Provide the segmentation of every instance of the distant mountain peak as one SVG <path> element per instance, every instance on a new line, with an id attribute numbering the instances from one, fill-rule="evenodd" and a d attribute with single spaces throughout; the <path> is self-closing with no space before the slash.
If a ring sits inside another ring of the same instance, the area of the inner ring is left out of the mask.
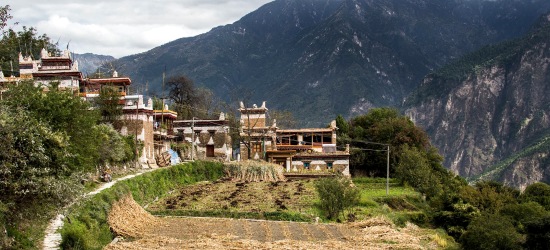
<path id="1" fill-rule="evenodd" d="M 115 61 L 117 59 L 112 56 L 104 55 L 99 55 L 91 53 L 86 53 L 82 54 L 74 54 L 74 60 L 79 62 L 79 70 L 85 74 L 83 75 L 88 75 L 94 73 L 98 68 L 106 63 Z"/>

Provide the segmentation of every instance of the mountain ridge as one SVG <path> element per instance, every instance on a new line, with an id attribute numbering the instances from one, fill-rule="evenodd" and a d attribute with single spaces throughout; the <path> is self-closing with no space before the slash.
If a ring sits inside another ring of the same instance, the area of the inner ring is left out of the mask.
<path id="1" fill-rule="evenodd" d="M 483 45 L 523 34 L 532 24 L 533 17 L 526 14 L 538 13 L 542 9 L 550 9 L 550 4 L 540 0 L 527 3 L 505 0 L 497 1 L 501 6 L 493 2 L 477 1 L 394 0 L 378 1 L 356 0 L 308 0 L 304 1 L 278 0 L 267 4 L 232 24 L 217 27 L 206 33 L 190 38 L 182 38 L 139 54 L 121 58 L 116 61 L 120 73 L 130 76 L 137 83 L 148 84 L 159 91 L 165 67 L 166 75 L 185 74 L 195 81 L 198 85 L 208 87 L 227 102 L 236 103 L 243 93 L 248 93 L 255 102 L 267 100 L 274 109 L 293 110 L 303 126 L 320 126 L 339 113 L 349 117 L 363 113 L 370 108 L 378 106 L 400 106 L 403 100 L 417 85 L 425 74 L 449 61 Z M 506 23 L 517 28 L 505 28 L 496 21 L 504 18 Z M 460 35 L 463 30 L 468 35 Z"/>

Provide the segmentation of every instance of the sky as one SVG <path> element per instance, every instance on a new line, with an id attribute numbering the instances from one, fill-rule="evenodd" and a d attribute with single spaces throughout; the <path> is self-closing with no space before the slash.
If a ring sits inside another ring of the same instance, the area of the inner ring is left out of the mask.
<path id="1" fill-rule="evenodd" d="M 63 51 L 69 44 L 69 51 L 80 54 L 91 53 L 102 55 L 109 55 L 118 58 L 147 51 L 153 48 L 182 37 L 190 37 L 205 33 L 217 26 L 230 24 L 272 0 L 8 0 L 0 2 L 1 6 L 10 5 L 12 18 L 7 25 L 17 31 L 24 26 L 37 28 L 39 35 L 46 33 L 54 43 L 59 41 L 59 46 Z"/>

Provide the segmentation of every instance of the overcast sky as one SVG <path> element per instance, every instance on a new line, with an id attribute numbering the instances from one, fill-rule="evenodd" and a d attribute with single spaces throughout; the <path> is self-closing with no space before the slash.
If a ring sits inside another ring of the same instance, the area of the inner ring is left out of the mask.
<path id="1" fill-rule="evenodd" d="M 46 34 L 55 42 L 59 40 L 60 49 L 65 49 L 68 42 L 70 51 L 80 54 L 89 53 L 113 56 L 119 58 L 123 56 L 144 52 L 155 47 L 182 37 L 189 37 L 204 33 L 217 26 L 233 23 L 245 15 L 273 0 L 110 0 L 8 0 L 2 1 L 1 6 L 10 5 L 13 18 L 9 24 L 16 30 L 21 30 L 22 26 L 35 27 L 40 34 Z M 12 26 L 15 21 L 18 25 Z"/>

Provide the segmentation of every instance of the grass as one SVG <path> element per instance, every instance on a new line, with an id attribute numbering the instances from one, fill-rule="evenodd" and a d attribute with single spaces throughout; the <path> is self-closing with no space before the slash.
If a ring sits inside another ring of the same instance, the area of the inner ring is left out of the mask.
<path id="1" fill-rule="evenodd" d="M 386 195 L 386 178 L 375 178 L 359 177 L 353 178 L 353 182 L 356 187 L 360 189 L 360 193 L 361 197 L 358 205 L 353 210 L 359 220 L 368 218 L 373 216 L 384 215 L 391 219 L 396 225 L 403 226 L 408 221 L 421 225 L 425 225 L 428 218 L 421 210 L 427 206 L 423 200 L 420 194 L 410 187 L 400 185 L 398 181 L 394 179 L 389 179 L 389 191 Z"/>
<path id="2" fill-rule="evenodd" d="M 39 249 L 42 243 L 42 239 L 44 238 L 44 232 L 49 222 L 49 219 L 55 215 L 56 207 L 52 202 L 43 202 L 29 201 L 24 207 L 20 207 L 18 211 L 10 211 L 17 215 L 17 219 L 12 223 L 6 223 L 3 234 L 4 238 L 0 237 L 0 239 L 7 241 L 2 243 L 7 243 L 13 239 L 12 245 L 10 247 L 14 249 Z M 2 248 L 2 244 L 0 244 L 0 248 Z M 5 215 L 1 214 L 0 217 Z"/>

